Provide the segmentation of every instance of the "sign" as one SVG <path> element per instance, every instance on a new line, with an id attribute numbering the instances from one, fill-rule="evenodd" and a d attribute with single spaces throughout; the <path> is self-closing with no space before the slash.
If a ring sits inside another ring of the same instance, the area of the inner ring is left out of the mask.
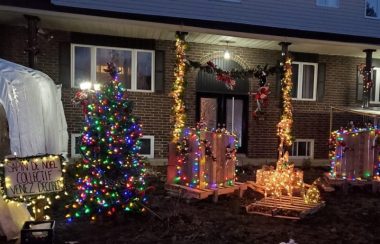
<path id="1" fill-rule="evenodd" d="M 5 188 L 8 197 L 14 197 L 44 194 L 52 192 L 57 192 L 63 190 L 63 181 L 61 165 L 61 161 L 59 156 L 49 155 L 50 156 L 5 159 L 4 164 Z"/>

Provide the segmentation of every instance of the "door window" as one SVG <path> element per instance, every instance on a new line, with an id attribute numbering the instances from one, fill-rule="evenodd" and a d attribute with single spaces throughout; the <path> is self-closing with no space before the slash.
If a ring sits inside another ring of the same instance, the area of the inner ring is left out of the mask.
<path id="1" fill-rule="evenodd" d="M 218 106 L 217 102 L 217 98 L 210 98 L 202 97 L 200 100 L 200 117 L 202 121 L 206 124 L 207 128 L 211 129 L 216 128 L 217 128 L 217 106 Z"/>
<path id="2" fill-rule="evenodd" d="M 241 146 L 242 139 L 243 111 L 243 100 L 241 99 L 235 99 L 233 96 L 231 99 L 227 99 L 226 110 L 226 127 L 228 131 L 230 131 L 234 132 L 237 136 L 239 142 L 239 146 Z"/>

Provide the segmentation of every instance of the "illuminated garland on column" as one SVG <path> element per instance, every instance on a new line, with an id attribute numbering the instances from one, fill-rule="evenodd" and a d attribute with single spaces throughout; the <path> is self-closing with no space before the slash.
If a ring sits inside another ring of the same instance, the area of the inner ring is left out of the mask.
<path id="1" fill-rule="evenodd" d="M 174 99 L 174 103 L 172 108 L 172 112 L 174 121 L 174 125 L 172 137 L 172 142 L 177 143 L 180 137 L 182 130 L 185 125 L 186 116 L 185 112 L 185 104 L 183 100 L 184 93 L 185 89 L 185 85 L 186 63 L 186 53 L 187 45 L 185 39 L 186 34 L 178 32 L 176 34 L 176 66 L 174 72 L 175 80 L 172 89 L 171 95 Z"/>
<path id="2" fill-rule="evenodd" d="M 360 64 L 359 67 L 359 72 L 362 77 L 363 81 L 363 96 L 362 98 L 365 104 L 364 107 L 368 106 L 368 102 L 370 92 L 373 85 L 373 82 L 371 78 L 371 71 L 373 70 L 367 68 L 365 64 Z"/>
<path id="3" fill-rule="evenodd" d="M 279 159 L 277 163 L 277 168 L 281 168 L 284 162 L 284 158 L 286 151 L 286 147 L 292 146 L 292 142 L 291 129 L 293 124 L 292 107 L 291 101 L 292 99 L 291 92 L 293 84 L 292 81 L 292 62 L 290 58 L 287 58 L 284 65 L 284 76 L 282 80 L 281 79 L 282 88 L 283 110 L 280 121 L 277 125 L 277 134 L 280 139 L 278 150 L 279 154 Z"/>

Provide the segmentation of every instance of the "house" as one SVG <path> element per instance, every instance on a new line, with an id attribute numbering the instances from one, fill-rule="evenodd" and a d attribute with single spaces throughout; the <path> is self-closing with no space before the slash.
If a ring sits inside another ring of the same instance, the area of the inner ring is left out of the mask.
<path id="1" fill-rule="evenodd" d="M 108 78 L 101 68 L 112 56 L 117 57 L 121 70 L 121 76 L 129 89 L 129 98 L 135 102 L 134 113 L 142 119 L 145 134 L 143 154 L 151 157 L 153 162 L 166 162 L 172 126 L 170 119 L 172 99 L 169 95 L 174 78 L 173 71 L 175 60 L 174 44 L 176 31 L 188 32 L 186 39 L 189 45 L 187 53 L 189 59 L 205 63 L 210 60 L 225 69 L 255 67 L 259 65 L 277 65 L 281 56 L 279 42 L 291 42 L 289 49 L 293 57 L 293 75 L 294 135 L 296 139 L 292 149 L 292 156 L 296 159 L 310 158 L 316 161 L 328 162 L 329 114 L 331 106 L 356 106 L 361 104 L 362 83 L 358 73 L 358 65 L 365 62 L 366 55 L 375 67 L 373 71 L 374 86 L 371 104 L 380 104 L 380 37 L 380 0 L 345 1 L 339 0 L 284 1 L 266 0 L 184 0 L 180 1 L 164 0 L 119 1 L 71 0 L 32 1 L 22 0 L 3 0 L 0 4 L 0 22 L 2 33 L 0 45 L 0 57 L 21 64 L 28 65 L 28 55 L 24 53 L 28 38 L 25 15 L 39 17 L 35 22 L 40 33 L 35 41 L 39 51 L 35 67 L 51 76 L 55 82 L 63 84 L 63 99 L 70 137 L 71 156 L 76 156 L 75 139 L 81 131 L 83 120 L 80 108 L 71 104 L 71 100 L 81 81 L 86 80 L 101 82 Z M 257 103 L 247 93 L 257 90 L 257 82 L 253 80 L 239 80 L 237 88 L 231 92 L 211 76 L 196 70 L 189 70 L 187 77 L 188 84 L 186 89 L 187 125 L 194 126 L 203 114 L 207 114 L 209 127 L 226 126 L 231 127 L 232 121 L 240 139 L 241 163 L 257 163 L 275 160 L 277 153 L 276 125 L 280 116 L 278 83 L 275 76 L 269 76 L 272 93 L 269 98 L 269 104 L 264 115 L 258 118 L 251 117 Z M 343 114 L 333 123 L 335 127 L 345 125 L 350 117 Z M 232 57 L 228 61 L 222 57 L 227 48 Z"/>

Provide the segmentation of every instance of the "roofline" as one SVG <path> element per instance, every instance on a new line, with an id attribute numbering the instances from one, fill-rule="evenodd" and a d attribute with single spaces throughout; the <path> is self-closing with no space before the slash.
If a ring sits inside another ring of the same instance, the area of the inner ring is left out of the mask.
<path id="1" fill-rule="evenodd" d="M 380 38 L 373 37 L 342 34 L 301 30 L 273 27 L 246 24 L 207 20 L 194 19 L 164 16 L 127 13 L 90 9 L 69 7 L 56 5 L 51 4 L 50 0 L 41 0 L 37 1 L 23 0 L 3 0 L 0 6 L 4 6 L 15 7 L 39 10 L 44 10 L 56 12 L 76 14 L 122 19 L 146 22 L 151 22 L 189 27 L 203 28 L 238 33 L 254 34 L 270 36 L 298 38 L 339 42 L 348 43 L 365 44 L 380 45 Z"/>

